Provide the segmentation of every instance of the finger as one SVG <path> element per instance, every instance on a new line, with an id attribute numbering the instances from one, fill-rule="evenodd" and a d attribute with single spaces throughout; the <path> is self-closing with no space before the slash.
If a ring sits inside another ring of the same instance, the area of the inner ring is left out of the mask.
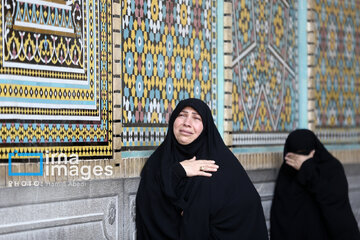
<path id="1" fill-rule="evenodd" d="M 294 161 L 290 160 L 286 160 L 285 163 L 293 167 L 295 166 L 295 165 Z"/>
<path id="2" fill-rule="evenodd" d="M 207 169 L 216 169 L 216 170 L 220 167 L 217 165 L 205 165 L 207 166 L 203 166 Z"/>
<path id="3" fill-rule="evenodd" d="M 216 162 L 213 160 L 197 160 L 198 163 L 205 164 L 213 164 Z"/>
<path id="4" fill-rule="evenodd" d="M 192 157 L 194 158 L 189 159 L 189 161 L 195 161 L 196 160 L 196 156 Z"/>
<path id="5" fill-rule="evenodd" d="M 300 156 L 301 156 L 301 155 L 291 152 L 286 155 L 291 158 L 296 158 Z"/>
<path id="6" fill-rule="evenodd" d="M 199 176 L 211 177 L 212 175 L 212 174 L 207 172 L 201 171 L 198 173 L 198 177 Z"/>
<path id="7" fill-rule="evenodd" d="M 285 159 L 294 160 L 295 160 L 299 157 L 295 154 L 291 153 L 292 154 L 286 155 Z"/>
<path id="8" fill-rule="evenodd" d="M 310 154 L 311 157 L 313 157 L 315 153 L 315 150 L 312 150 Z"/>
<path id="9" fill-rule="evenodd" d="M 215 172 L 219 169 L 214 167 L 210 167 L 206 166 L 208 167 L 204 167 L 203 166 L 202 171 L 209 172 Z"/>
<path id="10" fill-rule="evenodd" d="M 299 164 L 295 161 L 290 161 L 289 164 L 290 166 L 296 169 L 297 169 L 298 165 Z"/>
<path id="11" fill-rule="evenodd" d="M 214 163 L 210 163 L 206 162 L 207 163 L 203 163 L 199 162 L 201 163 L 196 162 L 198 166 L 199 166 L 203 168 L 219 168 L 219 166 Z"/>
<path id="12" fill-rule="evenodd" d="M 217 164 L 213 163 L 207 163 L 202 166 L 211 167 L 219 167 Z"/>

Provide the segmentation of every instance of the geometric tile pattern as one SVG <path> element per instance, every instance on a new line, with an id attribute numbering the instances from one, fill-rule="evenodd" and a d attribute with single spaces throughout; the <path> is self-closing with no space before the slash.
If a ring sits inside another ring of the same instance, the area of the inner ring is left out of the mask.
<path id="1" fill-rule="evenodd" d="M 314 80 L 315 94 L 315 128 L 324 139 L 330 139 L 329 135 L 336 135 L 337 137 L 332 136 L 330 142 L 344 141 L 343 134 L 347 132 L 349 142 L 353 142 L 355 137 L 359 142 L 360 138 L 360 32 L 360 1 L 334 1 L 330 2 L 322 1 L 312 2 L 311 9 L 315 20 L 311 22 L 314 30 L 314 54 L 312 57 L 313 66 L 311 70 L 311 74 Z M 353 136 L 354 132 L 357 132 L 357 136 Z"/>
<path id="2" fill-rule="evenodd" d="M 56 1 L 2 0 L 0 4 L 1 11 L 0 20 L 0 43 L 1 47 L 0 56 L 0 118 L 2 123 L 0 127 L 0 159 L 8 159 L 8 153 L 16 150 L 20 153 L 25 152 L 75 153 L 82 157 L 89 157 L 94 158 L 107 156 L 112 156 L 112 8 L 111 1 L 102 0 L 98 1 L 93 0 L 89 1 L 76 0 L 69 2 Z"/>
<path id="3" fill-rule="evenodd" d="M 122 114 L 123 134 L 122 149 L 152 149 L 159 145 L 166 133 L 166 127 L 171 113 L 180 100 L 191 97 L 199 98 L 205 101 L 213 110 L 213 114 L 216 118 L 216 0 L 197 1 L 183 0 L 168 1 L 158 0 L 142 0 L 128 1 L 124 0 L 122 5 L 122 79 L 123 97 L 122 101 L 123 109 Z"/>
<path id="4" fill-rule="evenodd" d="M 286 136 L 282 132 L 289 132 L 298 126 L 298 85 L 297 58 L 298 54 L 297 31 L 297 0 L 281 1 L 233 0 L 232 16 L 233 20 L 232 34 L 233 46 L 233 84 L 232 91 L 233 145 L 281 144 Z"/>

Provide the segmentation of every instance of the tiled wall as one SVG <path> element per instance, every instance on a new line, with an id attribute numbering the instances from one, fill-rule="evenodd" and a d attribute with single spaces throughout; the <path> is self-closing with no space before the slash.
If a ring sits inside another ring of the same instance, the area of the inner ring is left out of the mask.
<path id="1" fill-rule="evenodd" d="M 10 153 L 49 153 L 77 154 L 80 158 L 112 158 L 113 154 L 113 89 L 113 63 L 112 2 L 104 0 L 98 1 L 85 1 L 75 0 L 70 3 L 59 3 L 51 1 L 43 1 L 38 4 L 34 4 L 30 1 L 14 0 L 5 0 L 0 3 L 2 11 L 0 29 L 1 58 L 0 75 L 0 118 L 1 123 L 0 159 L 6 163 Z"/>
<path id="2" fill-rule="evenodd" d="M 309 1 L 308 6 L 308 39 L 309 45 L 308 50 L 309 78 L 311 89 L 309 93 L 309 98 L 314 100 L 313 106 L 314 112 L 312 117 L 315 123 L 315 129 L 318 135 L 327 143 L 339 144 L 340 143 L 359 143 L 360 139 L 360 1 Z"/>
<path id="3" fill-rule="evenodd" d="M 228 91 L 232 93 L 232 111 L 230 116 L 232 120 L 232 146 L 237 147 L 247 145 L 266 145 L 283 144 L 288 132 L 299 126 L 298 105 L 299 98 L 298 75 L 298 47 L 297 34 L 298 24 L 297 9 L 298 1 L 252 1 L 232 0 L 232 11 L 232 86 Z"/>

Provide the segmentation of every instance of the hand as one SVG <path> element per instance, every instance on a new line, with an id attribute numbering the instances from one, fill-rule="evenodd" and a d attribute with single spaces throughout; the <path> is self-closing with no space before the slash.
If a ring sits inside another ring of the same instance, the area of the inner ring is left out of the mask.
<path id="1" fill-rule="evenodd" d="M 180 163 L 185 170 L 187 177 L 200 176 L 212 177 L 212 174 L 208 172 L 215 172 L 218 170 L 219 166 L 215 164 L 215 161 L 211 160 L 196 160 L 196 159 L 195 155 L 193 158 L 189 160 L 185 160 L 181 162 Z"/>
<path id="2" fill-rule="evenodd" d="M 286 154 L 285 159 L 287 164 L 297 170 L 299 170 L 304 162 L 309 159 L 313 157 L 315 152 L 315 150 L 312 150 L 309 155 L 303 155 L 290 152 Z"/>

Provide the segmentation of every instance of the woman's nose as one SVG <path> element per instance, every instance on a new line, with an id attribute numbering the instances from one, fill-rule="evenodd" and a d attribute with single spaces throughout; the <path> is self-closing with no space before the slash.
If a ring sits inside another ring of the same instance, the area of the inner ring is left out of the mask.
<path id="1" fill-rule="evenodd" d="M 191 124 L 191 118 L 190 117 L 186 117 L 184 120 L 184 125 L 190 126 Z"/>

